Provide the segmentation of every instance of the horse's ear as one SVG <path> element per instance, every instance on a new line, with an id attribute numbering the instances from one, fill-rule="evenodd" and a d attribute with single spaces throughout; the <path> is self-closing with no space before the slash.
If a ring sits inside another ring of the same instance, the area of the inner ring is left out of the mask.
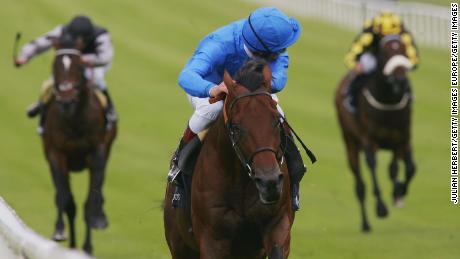
<path id="1" fill-rule="evenodd" d="M 234 89 L 233 88 L 234 86 L 234 82 L 232 78 L 226 69 L 224 72 L 223 80 L 225 84 L 226 85 L 228 90 Z"/>
<path id="2" fill-rule="evenodd" d="M 263 74 L 265 89 L 266 87 L 267 91 L 271 92 L 272 80 L 272 72 L 269 66 L 267 65 L 265 65 L 263 70 Z"/>
<path id="3" fill-rule="evenodd" d="M 75 42 L 75 48 L 78 50 L 83 51 L 84 49 L 86 44 L 85 44 L 84 40 L 80 37 L 79 36 Z"/>

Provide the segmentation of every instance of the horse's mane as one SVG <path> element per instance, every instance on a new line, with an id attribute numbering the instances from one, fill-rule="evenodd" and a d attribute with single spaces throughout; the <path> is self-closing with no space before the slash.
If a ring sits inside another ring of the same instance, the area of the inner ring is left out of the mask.
<path id="1" fill-rule="evenodd" d="M 67 33 L 65 33 L 60 37 L 58 39 L 58 44 L 60 48 L 67 49 L 73 49 L 76 47 L 76 43 L 75 38 L 71 35 Z"/>
<path id="2" fill-rule="evenodd" d="M 246 88 L 252 92 L 260 88 L 264 82 L 263 71 L 264 67 L 269 64 L 265 60 L 261 59 L 254 59 L 247 62 L 240 68 L 236 74 L 234 79 L 236 83 Z"/>

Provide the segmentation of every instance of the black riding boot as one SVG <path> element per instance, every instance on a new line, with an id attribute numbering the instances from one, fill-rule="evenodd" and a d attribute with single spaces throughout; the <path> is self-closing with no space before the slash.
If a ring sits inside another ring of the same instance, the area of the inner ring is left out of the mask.
<path id="1" fill-rule="evenodd" d="M 111 129 L 113 125 L 117 120 L 117 116 L 118 117 L 114 106 L 110 96 L 107 88 L 101 91 L 106 96 L 107 100 L 107 104 L 106 111 L 105 115 L 107 123 L 107 129 Z"/>
<path id="2" fill-rule="evenodd" d="M 43 129 L 45 118 L 45 114 L 47 105 L 40 100 L 32 104 L 27 108 L 27 112 L 26 113 L 29 118 L 33 118 L 37 116 L 37 115 L 41 115 L 40 116 L 39 122 L 37 128 L 37 133 L 40 135 L 42 135 L 44 130 Z"/>
<path id="3" fill-rule="evenodd" d="M 46 113 L 48 105 L 44 104 L 41 104 L 40 113 L 39 126 L 38 124 L 37 131 L 39 135 L 43 135 L 44 129 L 44 125 L 46 117 Z"/>
<path id="4" fill-rule="evenodd" d="M 290 178 L 291 186 L 292 209 L 295 211 L 299 210 L 300 206 L 299 191 L 299 184 L 303 176 L 307 170 L 303 162 L 300 151 L 297 147 L 293 138 L 287 126 L 285 126 L 281 133 L 281 148 L 285 151 L 284 155 L 287 165 Z"/>
<path id="5" fill-rule="evenodd" d="M 186 195 L 185 188 L 186 183 L 185 179 L 188 177 L 183 175 L 186 173 L 191 177 L 196 159 L 198 155 L 201 145 L 201 141 L 191 129 L 187 126 L 185 130 L 178 146 L 171 161 L 170 165 L 170 169 L 168 173 L 168 182 L 172 182 L 176 186 L 172 201 L 172 206 L 175 208 L 185 206 L 183 196 Z"/>
<path id="6" fill-rule="evenodd" d="M 42 113 L 42 110 L 44 105 L 42 101 L 37 101 L 29 106 L 26 113 L 29 118 L 33 118 L 37 116 L 38 114 Z"/>
<path id="7" fill-rule="evenodd" d="M 170 169 L 168 173 L 168 182 L 173 182 L 175 186 L 175 189 L 171 203 L 173 208 L 181 207 L 182 203 L 181 202 L 184 195 L 184 189 L 182 176 L 180 174 L 180 169 L 178 165 L 181 151 L 186 144 L 182 137 L 180 141 L 180 142 L 175 152 L 170 164 Z"/>
<path id="8" fill-rule="evenodd" d="M 180 171 L 180 169 L 178 165 L 179 161 L 180 153 L 183 148 L 186 144 L 183 138 L 182 137 L 178 146 L 170 163 L 170 169 L 168 173 L 168 182 L 172 182 L 177 180 L 175 179 Z"/>
<path id="9" fill-rule="evenodd" d="M 349 86 L 347 90 L 347 97 L 345 100 L 345 106 L 349 112 L 354 113 L 356 113 L 356 109 L 358 104 L 358 95 L 363 87 L 366 81 L 369 77 L 367 74 L 358 74 L 352 81 Z"/>

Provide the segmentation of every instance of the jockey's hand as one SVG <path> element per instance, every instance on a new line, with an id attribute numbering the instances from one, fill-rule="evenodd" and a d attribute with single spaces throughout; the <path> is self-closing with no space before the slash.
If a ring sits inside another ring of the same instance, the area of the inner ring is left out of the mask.
<path id="1" fill-rule="evenodd" d="M 28 62 L 28 59 L 23 57 L 18 57 L 20 58 L 16 58 L 14 62 L 14 65 L 18 68 L 22 66 Z"/>
<path id="2" fill-rule="evenodd" d="M 92 67 L 92 64 L 88 61 L 90 60 L 87 60 L 83 55 L 80 59 L 80 64 L 86 67 Z"/>
<path id="3" fill-rule="evenodd" d="M 364 68 L 362 64 L 360 63 L 359 63 L 355 66 L 354 71 L 355 73 L 359 75 L 364 73 Z"/>
<path id="4" fill-rule="evenodd" d="M 228 90 L 227 87 L 224 82 L 221 82 L 220 84 L 213 87 L 210 91 L 210 95 L 211 97 L 215 97 L 223 93 L 228 94 Z"/>

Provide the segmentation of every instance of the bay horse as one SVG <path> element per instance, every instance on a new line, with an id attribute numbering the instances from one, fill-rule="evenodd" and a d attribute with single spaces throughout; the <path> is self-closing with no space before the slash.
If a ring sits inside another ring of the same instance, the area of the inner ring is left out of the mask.
<path id="1" fill-rule="evenodd" d="M 376 199 L 376 212 L 378 217 L 383 218 L 388 215 L 388 210 L 382 198 L 376 174 L 376 153 L 378 149 L 385 149 L 392 152 L 392 158 L 389 168 L 389 173 L 393 186 L 393 201 L 396 207 L 403 207 L 403 199 L 407 193 L 409 185 L 415 173 L 415 166 L 412 155 L 411 136 L 411 124 L 412 96 L 408 73 L 412 66 L 405 54 L 406 50 L 399 35 L 388 35 L 381 39 L 377 53 L 377 69 L 369 78 L 359 94 L 356 115 L 345 109 L 344 101 L 349 83 L 355 75 L 353 71 L 346 75 L 337 88 L 335 96 L 335 104 L 345 146 L 349 164 L 355 179 L 355 189 L 360 205 L 362 221 L 362 232 L 371 231 L 365 208 L 365 186 L 361 174 L 359 164 L 359 151 L 364 151 L 366 161 L 372 175 L 373 192 Z M 398 180 L 398 160 L 402 160 L 405 164 L 405 181 Z"/>
<path id="2" fill-rule="evenodd" d="M 186 208 L 174 208 L 168 205 L 174 195 L 174 185 L 169 182 L 166 189 L 164 215 L 165 234 L 172 258 L 267 258 L 287 258 L 290 251 L 290 232 L 295 217 L 291 206 L 290 183 L 286 164 L 283 159 L 283 152 L 280 147 L 281 142 L 280 131 L 283 130 L 280 124 L 280 115 L 277 110 L 276 103 L 271 97 L 271 72 L 266 62 L 259 60 L 250 60 L 237 73 L 234 81 L 226 71 L 224 75 L 224 81 L 228 89 L 222 114 L 209 130 L 206 136 L 194 170 L 191 187 L 191 199 Z"/>
<path id="3" fill-rule="evenodd" d="M 53 97 L 42 116 L 45 116 L 44 127 L 42 138 L 45 156 L 49 165 L 55 189 L 55 203 L 57 207 L 57 219 L 55 225 L 55 229 L 52 239 L 56 241 L 63 241 L 67 239 L 64 229 L 63 213 L 67 214 L 70 238 L 69 243 L 72 248 L 76 247 L 75 234 L 75 223 L 76 207 L 73 197 L 69 180 L 71 172 L 77 172 L 88 168 L 90 174 L 89 191 L 85 206 L 84 216 L 86 225 L 86 236 L 83 248 L 85 252 L 92 254 L 91 229 L 105 229 L 109 224 L 103 209 L 104 198 L 102 192 L 106 166 L 109 156 L 112 143 L 116 136 L 117 129 L 116 124 L 110 129 L 106 129 L 105 122 L 104 109 L 89 81 L 84 77 L 84 67 L 80 61 L 81 53 L 69 39 L 60 39 L 56 45 L 56 51 L 52 67 L 54 83 L 53 88 Z"/>

